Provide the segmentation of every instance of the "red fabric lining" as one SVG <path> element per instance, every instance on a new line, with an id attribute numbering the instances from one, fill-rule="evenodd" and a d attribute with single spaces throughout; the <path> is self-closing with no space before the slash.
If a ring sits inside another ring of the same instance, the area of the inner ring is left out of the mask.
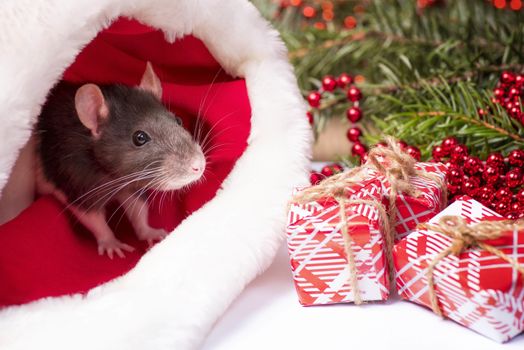
<path id="1" fill-rule="evenodd" d="M 160 196 L 154 196 L 151 202 L 150 219 L 153 226 L 172 230 L 186 217 L 213 197 L 223 181 L 245 149 L 250 128 L 250 107 L 244 81 L 227 76 L 199 39 L 189 36 L 170 44 L 165 41 L 162 33 L 132 20 L 120 19 L 109 28 L 102 32 L 83 50 L 74 63 L 64 74 L 64 79 L 71 81 L 104 83 L 117 82 L 133 85 L 138 83 L 147 60 L 151 61 L 156 72 L 163 82 L 163 100 L 175 113 L 182 117 L 187 128 L 194 131 L 199 110 L 204 120 L 204 134 L 211 129 L 206 180 L 187 191 L 176 193 L 166 199 L 160 211 Z M 145 251 L 145 244 L 138 242 L 122 212 L 117 212 L 110 224 L 119 238 L 139 249 L 122 259 L 97 256 L 96 243 L 92 235 L 75 222 L 59 203 L 50 197 L 42 197 L 16 218 L 0 227 L 0 306 L 22 304 L 47 296 L 56 296 L 87 291 L 100 284 L 126 273 L 136 264 Z"/>

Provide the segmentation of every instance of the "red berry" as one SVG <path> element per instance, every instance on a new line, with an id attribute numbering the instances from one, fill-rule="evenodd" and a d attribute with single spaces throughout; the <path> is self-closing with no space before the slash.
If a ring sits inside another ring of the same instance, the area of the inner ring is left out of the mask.
<path id="1" fill-rule="evenodd" d="M 517 192 L 516 196 L 515 196 L 517 201 L 521 203 L 524 203 L 524 188 L 522 188 Z"/>
<path id="2" fill-rule="evenodd" d="M 470 156 L 468 157 L 467 157 L 464 163 L 464 170 L 466 174 L 473 175 L 481 172 L 482 171 L 484 166 L 482 162 L 478 157 Z"/>
<path id="3" fill-rule="evenodd" d="M 524 150 L 518 149 L 519 150 L 514 150 L 510 152 L 508 156 L 508 160 L 510 165 L 516 167 L 524 167 Z"/>
<path id="4" fill-rule="evenodd" d="M 362 157 L 367 151 L 366 146 L 359 142 L 355 142 L 351 149 L 352 156 L 358 156 Z"/>
<path id="5" fill-rule="evenodd" d="M 520 85 L 524 84 L 524 75 L 518 74 L 520 75 L 516 75 L 515 79 L 515 83 L 516 85 Z"/>
<path id="6" fill-rule="evenodd" d="M 325 177 L 329 177 L 333 175 L 334 173 L 333 169 L 328 165 L 327 165 L 323 167 L 321 171 L 321 174 L 325 176 Z"/>
<path id="7" fill-rule="evenodd" d="M 321 174 L 317 172 L 311 172 L 310 175 L 310 182 L 312 185 L 316 185 L 317 184 L 324 179 L 324 176 Z"/>
<path id="8" fill-rule="evenodd" d="M 321 96 L 322 95 L 318 92 L 316 91 L 310 93 L 307 98 L 308 102 L 311 107 L 316 108 L 320 106 Z"/>
<path id="9" fill-rule="evenodd" d="M 461 188 L 460 185 L 449 184 L 447 185 L 448 193 L 451 195 L 455 195 L 459 193 Z"/>
<path id="10" fill-rule="evenodd" d="M 314 7 L 310 6 L 306 6 L 302 9 L 302 13 L 304 17 L 308 18 L 312 18 L 316 16 L 316 10 Z"/>
<path id="11" fill-rule="evenodd" d="M 387 142 L 382 141 L 380 142 L 379 142 L 374 146 L 376 147 L 380 147 L 378 148 L 383 147 L 385 148 L 388 147 L 386 143 Z"/>
<path id="12" fill-rule="evenodd" d="M 520 168 L 515 168 L 506 173 L 506 181 L 507 185 L 511 188 L 519 187 L 522 183 L 523 177 Z"/>
<path id="13" fill-rule="evenodd" d="M 510 203 L 512 198 L 512 193 L 510 189 L 506 187 L 501 187 L 503 188 L 498 189 L 495 194 L 495 197 L 493 198 L 495 202 L 503 202 Z"/>
<path id="14" fill-rule="evenodd" d="M 497 182 L 500 176 L 500 171 L 499 167 L 491 165 L 488 165 L 484 170 L 482 176 L 485 181 L 489 184 L 493 184 Z"/>
<path id="15" fill-rule="evenodd" d="M 310 125 L 314 124 L 314 117 L 312 113 L 308 111 L 306 114 Z"/>
<path id="16" fill-rule="evenodd" d="M 443 138 L 441 145 L 446 152 L 450 152 L 453 148 L 459 144 L 457 139 L 453 137 L 448 137 L 444 139 Z"/>
<path id="17" fill-rule="evenodd" d="M 359 121 L 362 117 L 362 112 L 360 108 L 356 107 L 350 107 L 346 112 L 346 113 L 348 120 L 354 123 Z"/>
<path id="18" fill-rule="evenodd" d="M 512 97 L 517 97 L 519 96 L 521 92 L 519 88 L 515 87 L 511 87 L 508 92 L 509 96 Z"/>
<path id="19" fill-rule="evenodd" d="M 492 199 L 494 195 L 494 190 L 492 187 L 488 186 L 482 186 L 477 193 L 477 198 L 484 204 L 488 204 L 492 202 Z"/>
<path id="20" fill-rule="evenodd" d="M 413 146 L 408 146 L 406 149 L 406 153 L 407 153 L 416 160 L 419 161 L 420 161 L 421 157 L 421 153 L 419 149 L 417 147 Z"/>
<path id="21" fill-rule="evenodd" d="M 506 202 L 498 202 L 494 207 L 495 211 L 500 214 L 504 215 L 506 213 L 509 206 Z"/>
<path id="22" fill-rule="evenodd" d="M 503 167 L 504 165 L 504 157 L 499 153 L 493 153 L 489 155 L 486 160 L 486 165 L 491 166 L 499 167 Z"/>
<path id="23" fill-rule="evenodd" d="M 398 140 L 397 143 L 401 150 L 405 150 L 408 146 L 408 142 L 407 144 L 406 142 L 402 140 Z"/>
<path id="24" fill-rule="evenodd" d="M 484 109 L 480 108 L 479 108 L 477 112 L 478 112 L 479 116 L 484 116 L 488 114 L 488 111 Z"/>
<path id="25" fill-rule="evenodd" d="M 517 117 L 518 115 L 519 117 L 520 111 L 521 113 L 520 108 L 516 107 L 513 107 L 509 109 L 509 114 L 513 117 Z"/>
<path id="26" fill-rule="evenodd" d="M 479 188 L 481 184 L 482 181 L 480 177 L 478 176 L 469 176 L 464 178 L 466 179 L 476 185 L 474 186 L 478 188 Z"/>
<path id="27" fill-rule="evenodd" d="M 468 150 L 466 146 L 462 144 L 458 144 L 460 145 L 457 145 L 453 148 L 452 149 L 450 153 L 450 159 L 452 162 L 457 164 L 462 162 L 468 154 Z"/>
<path id="28" fill-rule="evenodd" d="M 331 166 L 335 173 L 338 173 L 336 174 L 343 172 L 344 169 L 342 165 L 337 163 L 332 164 Z"/>
<path id="29" fill-rule="evenodd" d="M 363 154 L 360 158 L 360 162 L 361 164 L 365 164 L 367 162 L 368 158 L 367 152 L 366 154 Z"/>
<path id="30" fill-rule="evenodd" d="M 359 101 L 362 97 L 362 93 L 361 92 L 357 87 L 353 86 L 352 86 L 348 89 L 347 93 L 347 97 L 350 101 L 355 102 Z"/>
<path id="31" fill-rule="evenodd" d="M 473 181 L 469 179 L 462 183 L 462 191 L 466 194 L 473 197 L 474 195 L 475 197 L 477 190 L 478 192 L 478 185 Z"/>
<path id="32" fill-rule="evenodd" d="M 507 84 L 513 83 L 515 80 L 515 74 L 511 72 L 507 71 L 504 71 L 501 75 L 500 79 L 502 83 Z"/>
<path id="33" fill-rule="evenodd" d="M 325 76 L 322 80 L 322 86 L 325 91 L 332 91 L 336 88 L 337 84 L 337 83 L 336 79 L 332 76 L 328 75 L 329 76 Z"/>
<path id="34" fill-rule="evenodd" d="M 519 219 L 520 215 L 515 212 L 510 212 L 505 215 L 505 218 L 509 220 L 515 220 Z"/>
<path id="35" fill-rule="evenodd" d="M 463 173 L 461 169 L 457 167 L 452 167 L 452 168 L 448 170 L 447 175 L 448 182 L 452 184 L 459 185 L 462 183 L 464 174 Z"/>
<path id="36" fill-rule="evenodd" d="M 505 92 L 503 88 L 495 88 L 493 92 L 495 97 L 495 98 L 499 100 L 503 98 L 505 94 Z"/>
<path id="37" fill-rule="evenodd" d="M 453 168 L 454 167 L 456 166 L 449 161 L 446 162 L 444 162 L 444 165 L 449 169 Z"/>
<path id="38" fill-rule="evenodd" d="M 440 161 L 441 161 L 442 158 L 448 155 L 448 154 L 442 146 L 438 146 L 433 147 L 432 154 L 432 156 L 435 160 Z"/>
<path id="39" fill-rule="evenodd" d="M 353 128 L 348 129 L 347 133 L 347 137 L 350 141 L 355 142 L 357 142 L 362 134 L 362 132 L 360 128 L 356 127 L 351 127 Z"/>
<path id="40" fill-rule="evenodd" d="M 519 213 L 520 212 L 524 209 L 524 205 L 522 203 L 518 202 L 513 202 L 510 206 L 510 210 L 513 212 Z"/>
<path id="41" fill-rule="evenodd" d="M 337 79 L 337 83 L 340 88 L 344 88 L 348 85 L 352 83 L 353 81 L 352 77 L 350 76 L 346 73 L 341 73 Z"/>

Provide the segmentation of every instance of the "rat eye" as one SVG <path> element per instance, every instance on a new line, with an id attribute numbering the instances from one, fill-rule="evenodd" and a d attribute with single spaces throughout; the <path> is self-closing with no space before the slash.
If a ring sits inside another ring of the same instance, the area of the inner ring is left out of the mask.
<path id="1" fill-rule="evenodd" d="M 176 116 L 175 117 L 175 121 L 176 121 L 178 125 L 182 125 L 182 119 L 180 117 Z"/>
<path id="2" fill-rule="evenodd" d="M 145 132 L 140 130 L 138 131 L 136 131 L 133 135 L 133 143 L 137 146 L 141 146 L 145 144 L 151 140 L 150 136 Z"/>

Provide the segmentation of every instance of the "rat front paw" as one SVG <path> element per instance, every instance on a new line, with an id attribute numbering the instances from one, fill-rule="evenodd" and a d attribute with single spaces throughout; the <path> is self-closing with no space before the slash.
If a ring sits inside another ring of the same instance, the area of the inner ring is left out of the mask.
<path id="1" fill-rule="evenodd" d="M 130 252 L 135 251 L 133 247 L 129 245 L 124 243 L 113 237 L 112 239 L 103 240 L 98 242 L 98 251 L 99 255 L 107 254 L 111 260 L 114 254 L 118 255 L 121 258 L 125 258 L 124 251 Z"/>
<path id="2" fill-rule="evenodd" d="M 167 232 L 162 229 L 148 228 L 146 229 L 141 231 L 137 233 L 137 237 L 141 240 L 147 241 L 150 247 L 151 246 L 152 246 L 154 242 L 157 242 L 162 240 L 167 236 Z"/>

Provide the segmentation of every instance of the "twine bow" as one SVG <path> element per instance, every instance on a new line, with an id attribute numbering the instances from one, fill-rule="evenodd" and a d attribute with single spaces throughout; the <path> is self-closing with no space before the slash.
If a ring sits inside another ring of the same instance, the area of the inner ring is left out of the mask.
<path id="1" fill-rule="evenodd" d="M 442 312 L 440 308 L 435 290 L 434 273 L 435 266 L 443 259 L 449 255 L 454 255 L 458 257 L 461 253 L 470 248 L 479 248 L 497 256 L 507 262 L 524 277 L 524 266 L 519 265 L 518 260 L 511 258 L 499 249 L 491 245 L 484 242 L 484 241 L 501 237 L 504 232 L 519 230 L 524 229 L 524 220 L 512 221 L 486 221 L 473 225 L 468 225 L 464 219 L 458 216 L 443 216 L 439 221 L 437 225 L 425 224 L 419 225 L 419 227 L 444 234 L 452 239 L 451 245 L 436 256 L 428 266 L 427 272 L 429 295 L 432 308 L 435 313 L 442 317 Z"/>
<path id="2" fill-rule="evenodd" d="M 441 207 L 444 207 L 447 196 L 445 185 L 441 177 L 415 168 L 416 160 L 408 154 L 402 151 L 395 138 L 386 138 L 387 147 L 375 147 L 369 151 L 367 164 L 336 175 L 324 180 L 320 184 L 308 188 L 300 192 L 293 198 L 292 202 L 303 204 L 324 198 L 334 198 L 339 206 L 339 214 L 341 222 L 341 231 L 344 241 L 344 247 L 350 273 L 350 283 L 354 297 L 354 304 L 362 304 L 362 299 L 357 280 L 357 269 L 352 244 L 352 239 L 349 233 L 349 226 L 346 220 L 345 209 L 347 205 L 356 205 L 361 204 L 373 206 L 377 209 L 380 223 L 383 229 L 385 244 L 385 253 L 389 272 L 390 282 L 394 277 L 394 269 L 392 253 L 395 235 L 395 224 L 397 216 L 396 200 L 400 192 L 410 196 L 417 197 L 421 194 L 410 181 L 410 176 L 417 176 L 429 179 L 437 183 L 444 192 L 442 196 Z M 382 202 L 375 200 L 347 199 L 346 188 L 365 179 L 369 170 L 375 170 L 384 176 L 390 185 L 389 198 L 389 216 Z"/>

